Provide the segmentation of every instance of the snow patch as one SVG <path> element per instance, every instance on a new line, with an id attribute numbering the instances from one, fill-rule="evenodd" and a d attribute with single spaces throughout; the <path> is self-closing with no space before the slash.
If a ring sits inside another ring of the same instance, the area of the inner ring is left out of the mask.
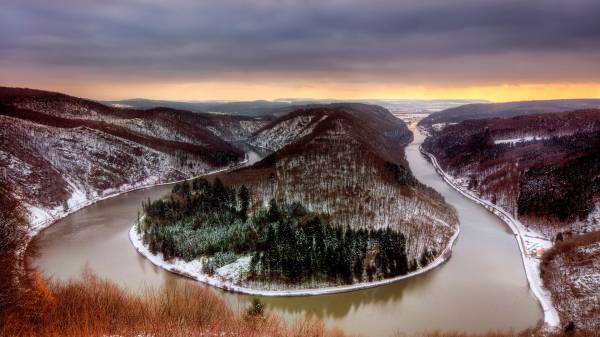
<path id="1" fill-rule="evenodd" d="M 501 144 L 507 144 L 514 145 L 518 143 L 528 142 L 542 140 L 548 139 L 548 137 L 536 136 L 528 136 L 524 137 L 507 139 L 494 140 L 494 144 L 498 145 Z"/>

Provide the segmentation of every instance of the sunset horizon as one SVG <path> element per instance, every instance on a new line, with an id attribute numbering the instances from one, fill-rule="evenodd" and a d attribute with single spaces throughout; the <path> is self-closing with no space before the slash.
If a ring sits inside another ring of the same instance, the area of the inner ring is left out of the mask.
<path id="1" fill-rule="evenodd" d="M 378 90 L 378 84 L 367 84 L 356 86 L 350 88 L 333 84 L 320 86 L 316 85 L 294 86 L 290 88 L 280 85 L 264 85 L 247 86 L 242 83 L 222 84 L 200 83 L 173 83 L 157 85 L 133 85 L 122 87 L 112 84 L 93 86 L 47 85 L 24 82 L 13 83 L 7 82 L 4 86 L 25 88 L 63 93 L 73 96 L 91 99 L 108 101 L 134 99 L 164 100 L 185 102 L 204 101 L 222 101 L 287 100 L 333 100 L 337 101 L 380 100 L 479 100 L 499 103 L 517 101 L 575 99 L 600 99 L 600 84 L 587 83 L 515 84 L 505 84 L 486 86 L 456 87 L 403 87 L 396 90 L 388 88 Z"/>

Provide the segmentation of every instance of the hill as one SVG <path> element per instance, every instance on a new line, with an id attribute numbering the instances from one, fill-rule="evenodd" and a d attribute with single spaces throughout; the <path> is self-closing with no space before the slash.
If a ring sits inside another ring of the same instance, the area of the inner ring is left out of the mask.
<path id="1" fill-rule="evenodd" d="M 469 104 L 451 108 L 433 113 L 420 121 L 419 126 L 430 132 L 438 130 L 446 125 L 457 123 L 461 122 L 465 120 L 491 118 L 507 118 L 524 115 L 555 112 L 563 112 L 576 110 L 600 108 L 600 99 L 565 99 L 561 100 L 549 100 L 525 101 L 498 103 L 485 103 Z"/>
<path id="2" fill-rule="evenodd" d="M 458 221 L 454 212 L 437 192 L 419 183 L 412 174 L 405 158 L 404 150 L 413 138 L 405 124 L 381 107 L 362 104 L 333 104 L 320 107 L 301 109 L 272 121 L 254 133 L 248 141 L 256 146 L 268 148 L 273 153 L 254 165 L 228 173 L 222 178 L 226 183 L 237 185 L 245 184 L 252 190 L 255 206 L 264 205 L 272 198 L 280 202 L 298 202 L 312 211 L 326 213 L 333 223 L 356 228 L 393 228 L 406 235 L 409 259 L 418 260 L 422 255 L 433 256 L 441 252 L 455 232 Z"/>
<path id="3" fill-rule="evenodd" d="M 458 220 L 455 212 L 438 193 L 418 182 L 412 174 L 405 158 L 404 149 L 412 141 L 412 135 L 404 123 L 384 108 L 370 105 L 345 103 L 313 106 L 296 110 L 272 121 L 255 131 L 246 141 L 270 153 L 262 160 L 252 165 L 217 175 L 212 182 L 202 178 L 176 185 L 168 197 L 144 204 L 144 217 L 130 232 L 131 240 L 139 251 L 160 266 L 212 285 L 249 294 L 276 295 L 301 295 L 329 293 L 380 284 L 425 271 L 449 258 L 451 246 L 458 232 Z"/>
<path id="4" fill-rule="evenodd" d="M 566 230 L 586 231 L 589 226 L 594 226 L 593 216 L 598 213 L 597 209 L 600 190 L 600 181 L 597 177 L 600 172 L 600 110 L 583 110 L 579 111 L 523 116 L 505 119 L 468 120 L 456 125 L 450 125 L 426 140 L 424 148 L 436 156 L 441 166 L 455 176 L 463 179 L 483 196 L 515 214 L 526 223 L 550 234 Z"/>
<path id="5" fill-rule="evenodd" d="M 65 212 L 80 207 L 91 200 L 131 188 L 190 177 L 209 171 L 237 164 L 244 159 L 244 152 L 227 142 L 246 138 L 253 131 L 266 123 L 267 119 L 221 115 L 201 114 L 164 108 L 148 110 L 123 109 L 106 106 L 99 103 L 62 94 L 29 89 L 11 88 L 0 88 L 0 161 L 2 169 L 0 176 L 20 200 L 32 210 L 32 221 L 40 223 Z"/>

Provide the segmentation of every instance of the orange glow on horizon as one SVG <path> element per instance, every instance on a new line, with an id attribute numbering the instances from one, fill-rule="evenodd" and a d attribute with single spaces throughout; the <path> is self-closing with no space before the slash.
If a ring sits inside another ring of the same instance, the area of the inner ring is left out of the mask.
<path id="1" fill-rule="evenodd" d="M 9 86 L 27 87 L 60 92 L 79 97 L 104 100 L 115 100 L 131 98 L 141 98 L 184 101 L 201 100 L 221 100 L 236 101 L 264 99 L 269 100 L 281 98 L 301 98 L 350 100 L 365 99 L 479 99 L 500 102 L 526 100 L 581 98 L 600 98 L 600 83 L 560 83 L 538 84 L 512 84 L 453 87 L 431 86 L 411 86 L 388 83 L 264 83 L 234 82 L 157 83 L 152 84 L 122 83 L 105 84 L 101 83 L 71 84 L 41 84 L 37 86 L 32 84 L 13 84 Z"/>

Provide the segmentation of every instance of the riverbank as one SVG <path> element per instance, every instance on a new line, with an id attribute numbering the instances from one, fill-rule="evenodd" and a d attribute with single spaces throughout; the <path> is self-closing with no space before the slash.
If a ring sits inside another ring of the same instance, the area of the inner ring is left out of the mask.
<path id="1" fill-rule="evenodd" d="M 463 195 L 477 204 L 481 205 L 500 218 L 512 231 L 517 241 L 520 251 L 529 287 L 541 306 L 544 314 L 544 323 L 550 327 L 558 327 L 560 323 L 559 315 L 552 303 L 551 295 L 543 286 L 540 274 L 540 265 L 541 261 L 532 254 L 532 250 L 539 248 L 549 249 L 552 245 L 552 242 L 536 233 L 529 230 L 518 220 L 501 208 L 486 200 L 477 197 L 475 193 L 469 190 L 456 179 L 444 171 L 438 163 L 436 158 L 432 154 L 428 153 L 421 148 L 421 152 L 428 157 L 430 161 L 438 173 L 450 186 Z"/>
<path id="2" fill-rule="evenodd" d="M 309 296 L 333 294 L 353 291 L 387 285 L 420 275 L 441 265 L 451 257 L 452 249 L 455 241 L 458 237 L 460 230 L 458 226 L 456 232 L 451 238 L 446 247 L 439 256 L 426 266 L 413 272 L 392 278 L 370 282 L 365 282 L 348 285 L 338 286 L 327 286 L 316 288 L 267 290 L 251 288 L 239 285 L 238 279 L 232 276 L 241 268 L 239 260 L 229 265 L 222 267 L 223 273 L 216 272 L 217 276 L 211 276 L 202 272 L 202 263 L 199 259 L 188 262 L 175 258 L 170 261 L 165 261 L 160 253 L 153 255 L 143 243 L 134 225 L 129 232 L 129 238 L 131 243 L 139 253 L 160 268 L 227 291 L 250 295 L 274 297 L 305 296 Z"/>
<path id="3" fill-rule="evenodd" d="M 199 175 L 188 178 L 175 181 L 161 182 L 157 177 L 150 177 L 143 181 L 132 185 L 123 185 L 117 189 L 113 189 L 114 192 L 110 193 L 90 199 L 83 199 L 78 202 L 67 210 L 63 210 L 57 209 L 44 211 L 37 207 L 26 207 L 30 217 L 30 227 L 28 232 L 29 238 L 28 242 L 21 251 L 25 252 L 28 244 L 31 240 L 42 231 L 58 221 L 66 217 L 100 201 L 109 199 L 124 194 L 140 190 L 179 183 L 186 181 L 190 181 L 205 176 L 237 169 L 246 165 L 250 162 L 248 154 L 246 154 L 244 160 L 231 166 L 209 171 Z M 72 198 L 77 198 L 77 196 L 72 196 Z"/>
<path id="4" fill-rule="evenodd" d="M 306 314 L 323 319 L 327 327 L 341 329 L 349 334 L 369 336 L 393 336 L 399 332 L 410 334 L 425 331 L 459 331 L 475 334 L 482 334 L 488 331 L 519 331 L 533 327 L 543 319 L 543 313 L 536 299 L 530 295 L 519 252 L 514 245 L 514 239 L 503 223 L 494 215 L 464 197 L 445 183 L 432 166 L 418 150 L 419 140 L 407 147 L 407 158 L 417 179 L 440 192 L 449 204 L 456 208 L 460 219 L 460 233 L 452 248 L 452 256 L 443 266 L 414 277 L 389 285 L 367 289 L 323 296 L 260 297 L 269 311 L 291 323 Z M 157 267 L 133 248 L 129 238 L 129 232 L 142 202 L 154 200 L 166 194 L 172 185 L 129 193 L 97 203 L 52 225 L 36 237 L 38 254 L 30 261 L 42 274 L 60 282 L 80 279 L 83 268 L 91 269 L 101 278 L 115 282 L 134 295 L 142 293 L 148 287 L 176 287 L 181 284 L 193 284 L 217 294 L 236 312 L 245 309 L 253 296 L 223 291 Z M 443 250 L 450 236 L 439 250 Z"/>

